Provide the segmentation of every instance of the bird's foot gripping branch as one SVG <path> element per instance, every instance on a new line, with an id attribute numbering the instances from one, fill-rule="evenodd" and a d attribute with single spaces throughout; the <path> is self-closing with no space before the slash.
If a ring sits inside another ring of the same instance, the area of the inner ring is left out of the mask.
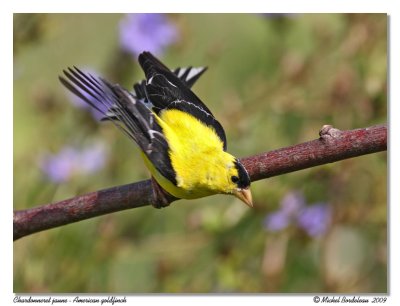
<path id="1" fill-rule="evenodd" d="M 151 177 L 151 181 L 153 192 L 154 202 L 153 200 L 152 206 L 155 208 L 160 209 L 166 207 L 167 207 L 174 201 L 179 199 L 171 195 L 161 187 L 153 177 Z"/>

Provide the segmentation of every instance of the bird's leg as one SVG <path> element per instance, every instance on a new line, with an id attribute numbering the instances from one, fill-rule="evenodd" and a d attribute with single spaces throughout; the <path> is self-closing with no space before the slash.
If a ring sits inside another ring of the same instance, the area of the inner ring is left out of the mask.
<path id="1" fill-rule="evenodd" d="M 158 209 L 169 206 L 172 201 L 176 200 L 178 199 L 171 195 L 162 188 L 152 176 L 151 178 L 153 190 L 153 195 L 154 201 L 153 199 L 152 205 L 153 207 Z"/>

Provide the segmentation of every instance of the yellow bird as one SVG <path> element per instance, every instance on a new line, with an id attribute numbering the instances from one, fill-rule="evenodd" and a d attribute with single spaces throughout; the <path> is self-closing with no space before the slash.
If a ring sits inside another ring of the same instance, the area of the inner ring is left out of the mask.
<path id="1" fill-rule="evenodd" d="M 60 81 L 70 90 L 87 103 L 105 115 L 104 119 L 112 121 L 140 147 L 144 161 L 156 182 L 167 192 L 176 198 L 193 199 L 216 194 L 230 194 L 235 196 L 251 207 L 253 206 L 250 188 L 250 179 L 246 170 L 237 158 L 227 152 L 227 143 L 225 133 L 221 125 L 202 101 L 192 92 L 191 87 L 207 68 L 178 68 L 172 71 L 168 68 L 149 52 L 143 52 L 139 57 L 139 61 L 147 79 L 135 84 L 133 94 L 117 84 L 113 85 L 104 79 L 95 77 L 74 67 L 63 71 L 66 77 L 60 77 Z"/>

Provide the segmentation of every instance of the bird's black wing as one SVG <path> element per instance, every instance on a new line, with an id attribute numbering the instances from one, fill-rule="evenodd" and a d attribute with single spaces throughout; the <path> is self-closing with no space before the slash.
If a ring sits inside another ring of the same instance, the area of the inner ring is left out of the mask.
<path id="1" fill-rule="evenodd" d="M 189 66 L 191 67 L 179 67 L 172 71 L 185 85 L 191 88 L 200 77 L 207 69 L 207 67 L 195 67 Z M 134 93 L 136 99 L 146 104 L 146 106 L 152 109 L 155 106 L 148 100 L 146 90 L 146 80 L 142 80 L 137 82 L 133 85 Z M 100 120 L 110 120 L 110 116 L 106 116 Z"/>
<path id="2" fill-rule="evenodd" d="M 81 99 L 110 119 L 114 124 L 138 144 L 141 149 L 150 161 L 160 173 L 167 179 L 176 185 L 176 174 L 172 166 L 169 154 L 169 145 L 162 132 L 162 129 L 157 122 L 153 112 L 141 102 L 137 100 L 127 91 L 120 86 L 111 84 L 105 80 L 100 78 L 96 78 L 74 67 L 63 71 L 65 77 L 60 76 L 59 78 L 62 84 Z"/>
<path id="3" fill-rule="evenodd" d="M 194 67 L 191 66 L 187 67 L 179 67 L 172 71 L 185 85 L 191 88 L 200 77 L 207 69 L 207 67 Z M 138 100 L 140 100 L 145 103 L 150 103 L 150 101 L 147 101 L 146 92 L 146 80 L 141 80 L 133 85 L 135 96 Z"/>
<path id="4" fill-rule="evenodd" d="M 149 52 L 144 52 L 139 55 L 139 62 L 145 73 L 147 81 L 136 85 L 134 89 L 139 99 L 143 98 L 145 101 L 150 103 L 155 113 L 159 113 L 163 110 L 173 108 L 188 112 L 197 118 L 203 123 L 213 128 L 223 143 L 223 149 L 226 150 L 226 136 L 222 126 L 215 118 L 212 113 L 207 107 L 190 89 L 190 84 L 193 84 L 201 74 L 195 75 L 195 79 L 186 79 L 189 74 L 190 70 L 185 77 L 185 70 L 180 77 L 179 72 L 175 74 Z"/>
<path id="5" fill-rule="evenodd" d="M 195 67 L 189 66 L 191 67 L 179 67 L 172 71 L 174 74 L 179 77 L 180 80 L 190 88 L 191 88 L 200 77 L 207 69 L 207 67 Z M 153 107 L 150 101 L 148 101 L 146 94 L 146 80 L 142 80 L 138 82 L 136 82 L 133 86 L 135 99 L 140 101 L 148 107 L 152 109 Z M 113 119 L 118 121 L 118 118 L 114 116 L 113 118 L 111 113 L 109 113 L 100 119 L 103 121 L 108 121 Z"/>

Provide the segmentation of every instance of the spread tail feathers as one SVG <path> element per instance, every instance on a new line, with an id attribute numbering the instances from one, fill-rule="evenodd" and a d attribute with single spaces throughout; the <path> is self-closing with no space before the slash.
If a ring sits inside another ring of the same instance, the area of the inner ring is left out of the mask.
<path id="1" fill-rule="evenodd" d="M 101 78 L 97 78 L 74 67 L 63 71 L 65 76 L 60 76 L 59 78 L 62 84 L 84 101 L 107 117 L 120 129 L 133 140 L 137 143 L 143 152 L 154 165 L 161 174 L 172 182 L 176 184 L 176 177 L 169 158 L 169 148 L 168 143 L 163 134 L 160 125 L 158 124 L 154 114 L 145 104 L 138 100 L 130 93 L 117 84 L 114 85 Z"/>

